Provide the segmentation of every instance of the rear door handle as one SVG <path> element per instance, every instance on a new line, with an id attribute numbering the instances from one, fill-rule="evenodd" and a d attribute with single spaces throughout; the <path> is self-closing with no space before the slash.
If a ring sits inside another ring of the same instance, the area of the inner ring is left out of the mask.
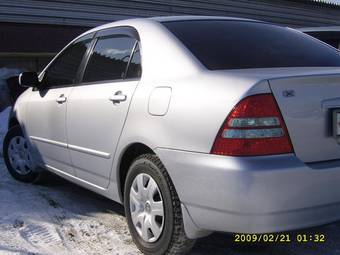
<path id="1" fill-rule="evenodd" d="M 127 97 L 126 95 L 122 94 L 122 92 L 121 91 L 117 91 L 114 95 L 109 98 L 109 100 L 115 103 L 120 103 L 118 102 L 126 101 Z"/>
<path id="2" fill-rule="evenodd" d="M 67 98 L 63 95 L 65 94 L 61 94 L 56 100 L 57 103 L 61 104 L 67 101 Z"/>

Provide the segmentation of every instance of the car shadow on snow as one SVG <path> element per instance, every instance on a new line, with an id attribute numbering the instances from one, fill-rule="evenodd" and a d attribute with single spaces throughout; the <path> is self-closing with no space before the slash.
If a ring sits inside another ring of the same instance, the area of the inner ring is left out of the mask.
<path id="1" fill-rule="evenodd" d="M 91 214 L 95 209 L 97 213 L 112 212 L 121 216 L 125 215 L 124 211 L 124 207 L 120 204 L 102 196 L 75 184 L 72 183 L 52 173 L 48 173 L 44 178 L 43 182 L 36 185 L 41 187 L 50 188 L 55 192 L 62 193 L 65 195 L 65 199 L 70 200 L 70 203 L 64 203 L 61 205 L 56 201 L 48 197 L 44 197 L 52 207 L 62 207 L 69 210 L 72 214 L 74 207 L 68 207 L 68 204 L 72 204 L 76 203 L 80 208 L 83 214 Z"/>

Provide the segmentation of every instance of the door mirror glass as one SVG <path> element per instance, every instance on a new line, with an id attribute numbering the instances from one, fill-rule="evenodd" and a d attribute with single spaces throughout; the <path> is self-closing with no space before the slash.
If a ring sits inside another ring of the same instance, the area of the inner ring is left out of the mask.
<path id="1" fill-rule="evenodd" d="M 25 87 L 39 87 L 39 83 L 38 74 L 35 72 L 24 72 L 19 75 L 19 82 L 20 86 Z"/>

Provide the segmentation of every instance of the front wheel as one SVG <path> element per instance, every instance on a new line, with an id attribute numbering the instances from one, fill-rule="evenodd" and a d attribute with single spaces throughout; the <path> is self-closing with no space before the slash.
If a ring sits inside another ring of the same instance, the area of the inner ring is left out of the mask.
<path id="1" fill-rule="evenodd" d="M 28 142 L 24 136 L 21 129 L 19 125 L 17 125 L 10 129 L 7 133 L 4 140 L 3 147 L 3 154 L 5 163 L 10 174 L 14 179 L 24 182 L 35 182 L 40 178 L 40 173 L 36 171 L 30 152 Z"/>
<path id="2" fill-rule="evenodd" d="M 181 205 L 174 186 L 165 168 L 157 156 L 151 154 L 147 154 L 141 156 L 134 161 L 130 167 L 125 183 L 124 198 L 125 211 L 130 232 L 134 241 L 139 249 L 145 254 L 161 255 L 162 254 L 184 254 L 188 252 L 194 244 L 194 240 L 188 239 L 185 234 L 181 209 Z"/>

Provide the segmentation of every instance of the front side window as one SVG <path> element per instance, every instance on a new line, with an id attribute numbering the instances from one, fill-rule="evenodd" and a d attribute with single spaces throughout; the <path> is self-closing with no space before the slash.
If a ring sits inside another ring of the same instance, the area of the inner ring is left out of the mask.
<path id="1" fill-rule="evenodd" d="M 120 36 L 118 37 L 111 37 L 99 38 L 95 46 L 92 54 L 88 62 L 83 78 L 83 82 L 91 82 L 122 79 L 125 77 L 125 74 L 132 50 L 136 41 L 136 40 L 130 37 Z"/>
<path id="2" fill-rule="evenodd" d="M 340 57 L 339 52 L 327 45 L 313 38 L 295 30 L 265 23 L 242 21 L 220 20 L 194 20 L 188 21 L 162 22 L 171 32 L 177 36 L 180 40 L 207 69 L 213 70 L 234 69 L 257 68 L 288 67 L 335 67 L 340 66 Z"/>
<path id="3" fill-rule="evenodd" d="M 57 87 L 75 84 L 77 76 L 78 69 L 86 52 L 89 47 L 91 42 L 91 38 L 88 38 L 84 40 L 79 40 L 64 50 L 53 62 L 48 68 L 45 72 L 43 78 L 42 82 L 49 88 L 53 87 Z"/>

